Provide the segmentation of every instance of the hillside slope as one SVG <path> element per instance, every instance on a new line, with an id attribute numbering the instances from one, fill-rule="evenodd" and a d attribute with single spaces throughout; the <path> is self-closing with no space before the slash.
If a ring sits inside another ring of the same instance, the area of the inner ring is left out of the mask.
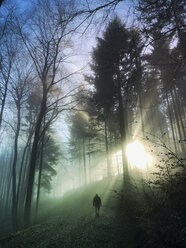
<path id="1" fill-rule="evenodd" d="M 40 223 L 29 228 L 15 233 L 10 234 L 5 238 L 0 241 L 0 247 L 14 248 L 21 247 L 27 248 L 48 247 L 92 247 L 122 247 L 123 237 L 121 236 L 121 232 L 117 231 L 122 227 L 118 223 L 117 212 L 118 204 L 116 192 L 120 190 L 122 183 L 122 178 L 111 178 L 113 179 L 96 182 L 74 191 L 67 193 L 63 198 L 47 202 L 43 202 L 41 205 L 40 216 Z M 92 198 L 97 193 L 100 195 L 102 200 L 102 205 L 100 217 L 95 217 L 95 213 L 92 204 Z"/>
<path id="2" fill-rule="evenodd" d="M 40 216 L 39 223 L 27 229 L 14 233 L 9 234 L 8 236 L 0 240 L 0 248 L 50 248 L 54 247 L 59 248 L 139 248 L 181 248 L 186 247 L 186 241 L 185 237 L 186 231 L 185 224 L 186 216 L 179 211 L 175 210 L 172 206 L 157 198 L 154 192 L 147 190 L 141 180 L 132 180 L 133 183 L 127 188 L 123 188 L 122 177 L 113 177 L 113 178 L 93 183 L 73 191 L 69 192 L 61 199 L 53 199 L 49 201 L 42 202 L 40 209 Z M 92 203 L 92 198 L 97 193 L 100 195 L 103 203 L 101 210 L 100 218 L 96 217 Z"/>

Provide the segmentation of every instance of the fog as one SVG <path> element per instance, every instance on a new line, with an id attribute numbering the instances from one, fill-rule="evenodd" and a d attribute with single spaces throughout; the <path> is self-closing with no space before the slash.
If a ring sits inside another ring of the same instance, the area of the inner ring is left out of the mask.
<path id="1" fill-rule="evenodd" d="M 20 230 L 45 221 L 56 216 L 67 221 L 66 217 L 71 211 L 73 216 L 93 215 L 90 206 L 95 193 L 100 195 L 103 202 L 103 215 L 112 216 L 113 211 L 122 213 L 123 200 L 128 201 L 124 208 L 134 208 L 130 200 L 141 196 L 145 205 L 143 194 L 153 198 L 156 193 L 160 194 L 160 198 L 153 200 L 158 204 L 162 197 L 170 207 L 179 202 L 182 209 L 186 205 L 181 195 L 185 193 L 184 179 L 186 172 L 185 158 L 186 146 L 185 126 L 186 94 L 185 25 L 184 4 L 181 0 L 178 6 L 168 1 L 164 5 L 158 6 L 154 2 L 150 8 L 147 1 L 76 1 L 34 1 L 28 5 L 20 1 L 5 0 L 0 8 L 0 178 L 0 237 L 14 231 Z M 78 201 L 87 198 L 86 205 L 82 208 Z M 171 11 L 165 18 L 164 11 Z M 73 213 L 73 207 L 77 204 L 76 209 Z M 152 13 L 156 13 L 157 19 Z"/>

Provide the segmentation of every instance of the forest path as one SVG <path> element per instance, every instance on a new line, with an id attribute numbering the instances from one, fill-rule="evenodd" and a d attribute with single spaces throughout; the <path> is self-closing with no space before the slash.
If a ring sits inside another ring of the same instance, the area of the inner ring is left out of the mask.
<path id="1" fill-rule="evenodd" d="M 24 230 L 11 234 L 5 239 L 0 242 L 0 247 L 5 248 L 50 248 L 54 247 L 75 248 L 118 248 L 122 247 L 129 248 L 136 248 L 141 236 L 141 232 L 138 221 L 138 214 L 139 204 L 137 195 L 132 192 L 128 191 L 128 195 L 125 195 L 125 199 L 121 199 L 123 194 L 121 194 L 122 178 L 112 179 L 113 180 L 102 181 L 89 185 L 85 188 L 79 189 L 66 195 L 61 203 L 50 204 L 47 209 L 41 207 L 41 211 L 43 210 L 42 224 L 38 224 Z M 92 205 L 92 198 L 96 192 L 101 196 L 103 204 L 101 211 L 100 217 L 96 217 Z"/>

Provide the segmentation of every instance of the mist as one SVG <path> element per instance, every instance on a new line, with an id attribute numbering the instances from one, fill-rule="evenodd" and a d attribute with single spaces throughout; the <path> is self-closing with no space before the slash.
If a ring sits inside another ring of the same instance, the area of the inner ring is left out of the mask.
<path id="1" fill-rule="evenodd" d="M 133 1 L 95 1 L 37 0 L 28 4 L 22 0 L 16 1 L 7 0 L 0 2 L 0 191 L 0 246 L 7 247 L 153 247 L 185 247 L 185 215 L 186 135 L 186 86 L 185 8 L 184 1 L 156 1 L 150 4 L 147 0 Z"/>

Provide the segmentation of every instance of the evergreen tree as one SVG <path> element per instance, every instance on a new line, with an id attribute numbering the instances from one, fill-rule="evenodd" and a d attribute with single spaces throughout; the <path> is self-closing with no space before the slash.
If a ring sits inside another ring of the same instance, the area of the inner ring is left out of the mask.
<path id="1" fill-rule="evenodd" d="M 186 46 L 185 17 L 185 0 L 161 0 L 157 1 L 139 0 L 138 9 L 140 12 L 139 19 L 142 23 L 144 27 L 143 32 L 153 40 L 152 33 L 156 30 L 160 31 L 158 39 L 160 39 L 163 37 L 168 37 L 175 41 L 174 37 L 178 38 L 181 47 L 182 61 L 184 65 L 185 71 L 186 74 Z"/>
<path id="2" fill-rule="evenodd" d="M 108 26 L 106 30 L 103 34 L 103 38 L 97 38 L 98 42 L 97 46 L 93 51 L 92 57 L 93 61 L 91 66 L 94 74 L 92 81 L 95 87 L 95 91 L 94 98 L 103 115 L 105 123 L 105 129 L 107 129 L 109 125 L 109 119 L 111 119 L 113 114 L 116 114 L 116 119 L 119 125 L 120 138 L 121 138 L 120 144 L 122 152 L 124 176 L 128 176 L 128 169 L 125 148 L 128 139 L 129 127 L 128 123 L 129 115 L 132 116 L 131 112 L 133 112 L 132 101 L 134 101 L 134 92 L 136 92 L 137 97 L 139 97 L 141 106 L 141 94 L 142 86 L 141 88 L 142 72 L 142 63 L 140 58 L 143 46 L 138 30 L 133 29 L 129 30 L 124 26 L 118 18 L 115 18 Z M 141 109 L 141 120 L 143 119 Z M 105 136 L 107 139 L 107 132 L 105 132 Z M 106 144 L 109 142 L 106 138 Z"/>

